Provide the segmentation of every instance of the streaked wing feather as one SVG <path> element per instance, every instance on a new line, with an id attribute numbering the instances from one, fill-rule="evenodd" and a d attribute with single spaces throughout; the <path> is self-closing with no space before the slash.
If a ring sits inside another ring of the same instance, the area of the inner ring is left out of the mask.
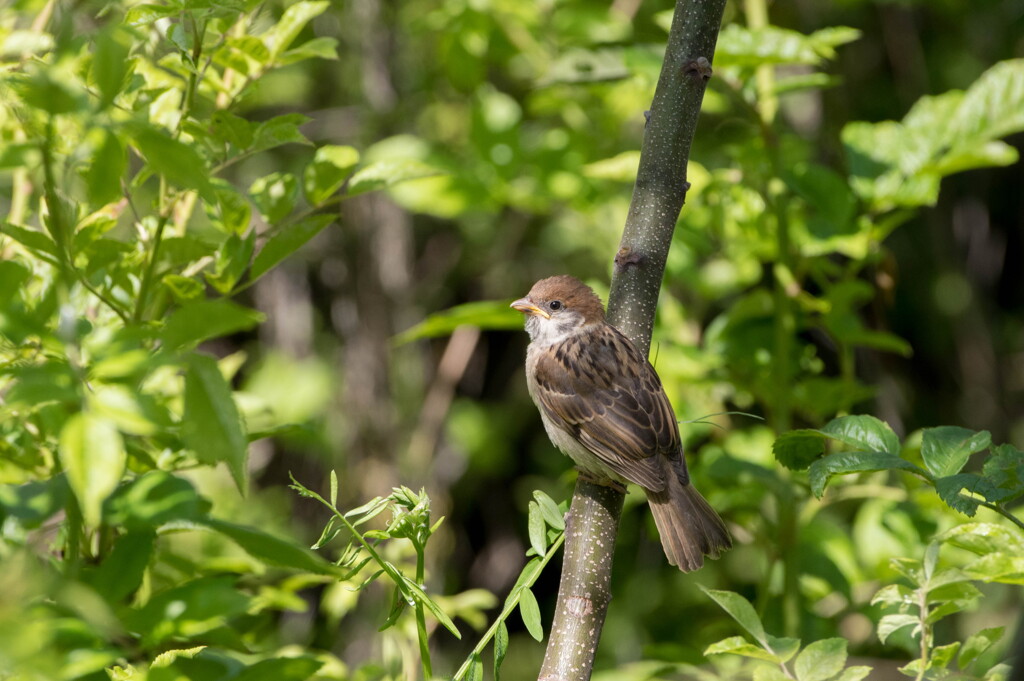
<path id="1" fill-rule="evenodd" d="M 629 481 L 657 492 L 665 488 L 664 463 L 657 455 L 678 460 L 681 450 L 678 427 L 669 401 L 654 370 L 629 341 L 612 327 L 604 327 L 612 332 L 584 340 L 577 336 L 566 341 L 553 351 L 541 354 L 536 364 L 537 396 L 539 404 L 553 423 L 575 437 L 614 472 Z"/>

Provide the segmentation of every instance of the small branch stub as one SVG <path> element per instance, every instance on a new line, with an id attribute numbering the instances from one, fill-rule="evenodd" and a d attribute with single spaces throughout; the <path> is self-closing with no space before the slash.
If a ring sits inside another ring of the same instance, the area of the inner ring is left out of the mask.
<path id="1" fill-rule="evenodd" d="M 686 74 L 692 77 L 699 77 L 706 81 L 710 79 L 713 73 L 710 61 L 705 57 L 702 56 L 688 62 L 685 70 Z"/>
<path id="2" fill-rule="evenodd" d="M 628 246 L 623 246 L 617 253 L 614 259 L 614 263 L 616 272 L 620 272 L 630 266 L 639 266 L 644 260 L 643 255 L 635 251 Z"/>

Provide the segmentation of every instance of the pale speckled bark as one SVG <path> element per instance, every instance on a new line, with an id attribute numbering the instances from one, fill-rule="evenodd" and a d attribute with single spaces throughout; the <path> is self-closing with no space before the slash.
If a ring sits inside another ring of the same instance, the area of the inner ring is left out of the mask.
<path id="1" fill-rule="evenodd" d="M 646 355 L 649 351 L 656 306 L 672 234 L 687 193 L 686 166 L 719 30 L 726 0 L 677 0 L 664 62 L 645 131 L 637 180 L 619 251 L 616 255 L 608 311 L 609 321 L 626 334 Z M 610 584 L 614 547 L 624 496 L 619 490 L 582 479 L 578 480 L 568 518 L 559 596 L 545 657 L 539 676 L 539 681 L 585 681 L 589 678 L 611 595 Z"/>

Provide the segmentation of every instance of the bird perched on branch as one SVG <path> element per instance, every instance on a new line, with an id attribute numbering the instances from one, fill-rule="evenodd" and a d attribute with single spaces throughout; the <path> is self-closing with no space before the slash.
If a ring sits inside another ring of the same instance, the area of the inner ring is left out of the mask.
<path id="1" fill-rule="evenodd" d="M 645 489 L 668 561 L 686 572 L 702 567 L 705 555 L 715 558 L 732 543 L 722 519 L 690 483 L 676 417 L 654 368 L 627 337 L 606 321 L 602 303 L 593 290 L 574 277 L 563 275 L 541 280 L 534 285 L 527 296 L 513 302 L 511 307 L 524 313 L 531 342 L 527 351 L 526 370 L 529 393 L 539 409 L 547 434 L 555 446 L 573 459 L 581 472 L 596 482 L 633 483 Z"/>

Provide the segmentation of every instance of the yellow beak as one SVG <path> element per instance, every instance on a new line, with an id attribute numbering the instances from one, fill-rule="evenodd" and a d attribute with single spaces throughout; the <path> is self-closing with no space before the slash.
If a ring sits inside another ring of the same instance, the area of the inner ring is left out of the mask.
<path id="1" fill-rule="evenodd" d="M 550 314 L 536 305 L 527 298 L 521 298 L 511 303 L 510 307 L 526 314 L 531 315 L 538 315 L 548 319 L 552 318 Z"/>

